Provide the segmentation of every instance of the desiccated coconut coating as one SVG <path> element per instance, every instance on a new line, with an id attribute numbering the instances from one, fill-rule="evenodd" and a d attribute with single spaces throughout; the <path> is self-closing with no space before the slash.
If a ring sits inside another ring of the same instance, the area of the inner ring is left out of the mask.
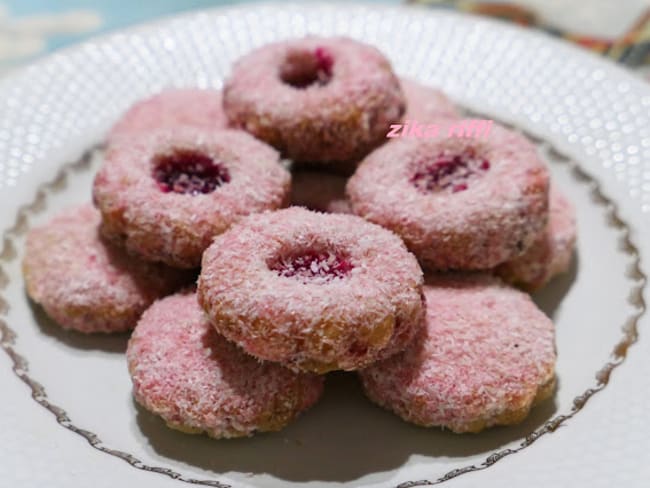
<path id="1" fill-rule="evenodd" d="M 323 377 L 294 373 L 279 365 L 261 361 L 247 355 L 236 346 L 219 335 L 209 323 L 197 302 L 195 293 L 187 291 L 156 302 L 144 313 L 130 339 L 127 350 L 128 367 L 132 378 L 135 399 L 146 409 L 162 417 L 169 427 L 189 433 L 206 433 L 213 438 L 231 438 L 251 435 L 255 432 L 276 431 L 283 428 L 301 413 L 317 402 L 323 391 Z"/>
<path id="2" fill-rule="evenodd" d="M 437 123 L 442 119 L 454 119 L 460 117 L 458 110 L 452 102 L 439 90 L 401 77 L 400 82 L 406 103 L 406 112 L 403 117 L 402 128 L 414 121 L 421 123 L 426 127 L 430 123 Z M 317 176 L 325 173 L 318 171 L 319 163 L 302 162 L 294 166 L 299 168 L 294 173 L 294 181 L 299 177 L 303 176 L 302 187 L 296 182 L 293 188 L 298 188 L 299 195 L 305 206 L 317 210 L 322 210 L 327 203 L 324 199 L 335 199 L 334 210 L 326 210 L 335 213 L 350 213 L 349 204 L 344 196 L 339 196 L 338 184 L 333 182 L 338 176 L 323 176 L 323 183 L 326 187 L 323 192 L 311 194 L 306 193 L 311 190 L 311 179 L 317 185 Z M 329 163 L 327 167 L 328 174 L 334 172 L 342 175 L 338 180 L 344 182 L 344 176 L 349 177 L 354 171 L 357 164 L 348 161 L 343 163 Z M 339 205 L 338 201 L 344 201 L 343 206 Z M 319 193 L 325 193 L 322 197 Z M 391 141 L 387 137 L 386 141 Z M 309 206 L 313 203 L 314 207 Z"/>
<path id="3" fill-rule="evenodd" d="M 555 186 L 551 186 L 549 201 L 549 219 L 546 229 L 528 250 L 524 254 L 498 266 L 495 271 L 506 281 L 521 287 L 530 292 L 540 288 L 557 275 L 566 272 L 570 265 L 574 250 L 577 235 L 575 209 L 571 203 Z"/>
<path id="4" fill-rule="evenodd" d="M 402 119 L 405 121 L 416 121 L 425 124 L 432 123 L 441 118 L 456 118 L 460 116 L 459 112 L 455 106 L 446 96 L 443 92 L 437 89 L 406 78 L 399 78 L 406 102 L 406 112 Z"/>
<path id="5" fill-rule="evenodd" d="M 312 210 L 330 213 L 351 213 L 350 207 L 345 194 L 345 186 L 348 179 L 340 175 L 312 170 L 294 170 L 292 174 L 291 204 L 297 206 L 302 206 Z"/>
<path id="6" fill-rule="evenodd" d="M 384 142 L 390 124 L 400 120 L 404 112 L 404 100 L 398 79 L 394 74 L 388 60 L 374 47 L 343 37 L 308 37 L 299 39 L 268 44 L 246 55 L 236 63 L 224 89 L 224 107 L 231 125 L 248 131 L 277 148 L 285 155 L 293 160 L 314 163 L 349 162 L 353 165 L 375 147 Z"/>
<path id="7" fill-rule="evenodd" d="M 145 132 L 166 127 L 173 128 L 184 125 L 216 130 L 226 128 L 228 124 L 222 105 L 222 96 L 219 90 L 189 89 L 169 89 L 134 104 L 117 122 L 111 130 L 108 137 L 109 143 L 116 138 L 123 137 L 134 138 L 141 132 Z"/>
<path id="8" fill-rule="evenodd" d="M 158 264 L 143 262 L 128 255 L 125 251 L 106 242 L 99 234 L 100 213 L 90 204 L 64 210 L 46 224 L 30 231 L 27 237 L 25 256 L 23 260 L 23 272 L 29 296 L 43 307 L 46 313 L 64 328 L 86 333 L 101 332 L 120 332 L 132 329 L 142 313 L 154 300 L 173 292 L 181 286 L 190 282 L 194 275 Z"/>
<path id="9" fill-rule="evenodd" d="M 555 352 L 554 325 L 535 305 L 527 294 L 505 285 L 497 278 L 486 275 L 451 276 L 428 278 L 424 288 L 426 300 L 426 325 L 405 351 L 359 372 L 365 392 L 372 401 L 394 412 L 405 420 L 423 426 L 440 426 L 458 433 L 479 431 L 492 426 L 518 423 L 527 416 L 532 406 L 552 395 L 555 385 Z"/>
<path id="10" fill-rule="evenodd" d="M 279 164 L 279 156 L 275 150 L 242 131 L 227 130 L 217 131 L 199 128 L 179 127 L 173 130 L 153 131 L 131 139 L 119 138 L 108 149 L 105 162 L 94 180 L 93 197 L 103 216 L 103 231 L 106 236 L 123 244 L 130 252 L 152 261 L 159 261 L 181 268 L 198 267 L 202 253 L 216 236 L 246 215 L 285 206 L 288 200 L 290 188 L 290 173 Z"/>
<path id="11" fill-rule="evenodd" d="M 403 238 L 409 248 L 418 258 L 423 267 L 434 270 L 461 269 L 489 269 L 524 252 L 545 228 L 548 212 L 549 171 L 537 155 L 536 148 L 525 137 L 494 124 L 488 138 L 447 137 L 444 129 L 438 138 L 400 138 L 376 150 L 366 158 L 348 182 L 346 190 L 354 213 L 392 230 Z"/>
<path id="12" fill-rule="evenodd" d="M 317 213 L 298 207 L 252 216 L 217 238 L 204 254 L 198 289 L 199 300 L 218 331 L 256 357 L 281 363 L 293 369 L 323 373 L 336 369 L 355 370 L 403 349 L 421 325 L 423 310 L 421 291 L 422 273 L 417 261 L 406 249 L 402 241 L 389 231 L 351 215 Z"/>

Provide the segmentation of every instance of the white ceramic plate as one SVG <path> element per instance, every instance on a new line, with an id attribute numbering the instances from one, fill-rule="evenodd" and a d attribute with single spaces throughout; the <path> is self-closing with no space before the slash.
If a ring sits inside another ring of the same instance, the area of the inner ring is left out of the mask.
<path id="1" fill-rule="evenodd" d="M 650 477 L 650 427 L 645 410 L 650 401 L 650 340 L 643 335 L 648 328 L 646 276 L 650 269 L 650 88 L 613 65 L 546 36 L 490 21 L 445 12 L 372 6 L 264 4 L 194 13 L 119 33 L 53 55 L 0 82 L 0 330 L 3 352 L 0 358 L 0 485 L 17 488 L 42 486 L 74 488 L 119 486 L 178 487 L 192 483 L 221 487 L 410 486 L 441 482 L 453 486 L 639 486 Z M 219 441 L 174 432 L 132 402 L 123 353 L 127 337 L 87 337 L 61 331 L 27 302 L 19 269 L 25 231 L 63 206 L 89 199 L 91 179 L 102 151 L 86 152 L 99 143 L 110 124 L 134 101 L 167 86 L 220 87 L 234 58 L 265 42 L 309 33 L 349 35 L 377 45 L 390 57 L 397 72 L 440 87 L 463 106 L 512 125 L 534 136 L 557 181 L 577 205 L 580 234 L 577 254 L 572 270 L 535 297 L 557 325 L 559 387 L 554 399 L 536 408 L 523 425 L 464 436 L 410 426 L 365 401 L 352 375 L 334 375 L 328 380 L 324 401 L 283 432 L 241 440 Z M 638 330 L 640 339 L 628 349 Z"/>

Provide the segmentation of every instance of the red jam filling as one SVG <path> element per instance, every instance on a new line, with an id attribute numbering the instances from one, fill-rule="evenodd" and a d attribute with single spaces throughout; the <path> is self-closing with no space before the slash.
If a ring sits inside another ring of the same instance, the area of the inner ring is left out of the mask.
<path id="1" fill-rule="evenodd" d="M 472 181 L 486 173 L 490 168 L 490 162 L 486 159 L 477 155 L 471 150 L 458 154 L 441 153 L 436 158 L 417 165 L 417 169 L 410 179 L 411 183 L 419 190 L 425 193 L 444 191 L 455 193 L 467 190 Z"/>
<path id="2" fill-rule="evenodd" d="M 330 52 L 325 47 L 318 47 L 313 51 L 296 51 L 289 54 L 285 60 L 280 70 L 280 77 L 283 82 L 295 88 L 303 89 L 313 85 L 324 86 L 332 79 L 334 60 Z"/>
<path id="3" fill-rule="evenodd" d="M 210 193 L 231 180 L 228 169 L 222 164 L 216 162 L 208 156 L 198 151 L 186 149 L 177 149 L 168 154 L 157 156 L 154 163 L 153 176 L 161 191 L 194 195 Z"/>
<path id="4" fill-rule="evenodd" d="M 279 259 L 269 267 L 281 276 L 298 279 L 303 282 L 327 282 L 343 278 L 348 275 L 354 267 L 349 259 L 343 255 L 332 252 L 324 252 L 308 251 L 290 255 Z"/>

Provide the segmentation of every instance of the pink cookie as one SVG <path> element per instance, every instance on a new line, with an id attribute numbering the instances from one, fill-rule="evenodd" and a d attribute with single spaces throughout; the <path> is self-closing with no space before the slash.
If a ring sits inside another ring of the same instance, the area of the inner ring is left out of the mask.
<path id="1" fill-rule="evenodd" d="M 280 165 L 277 151 L 242 131 L 227 130 L 217 131 L 197 128 L 181 127 L 173 130 L 165 130 L 142 133 L 136 138 L 118 138 L 108 149 L 105 163 L 95 178 L 93 193 L 95 203 L 102 213 L 104 234 L 113 240 L 121 242 L 131 252 L 151 261 L 158 261 L 181 268 L 198 267 L 202 253 L 214 236 L 223 232 L 246 215 L 284 206 L 288 200 L 290 188 L 290 174 Z"/>
<path id="2" fill-rule="evenodd" d="M 215 130 L 227 128 L 227 119 L 222 107 L 222 96 L 220 91 L 214 90 L 190 89 L 169 89 L 144 100 L 135 103 L 118 121 L 111 130 L 108 138 L 110 142 L 116 138 L 123 137 L 133 138 L 140 133 L 162 128 L 174 128 L 184 125 Z"/>
<path id="3" fill-rule="evenodd" d="M 557 275 L 566 272 L 570 265 L 574 250 L 577 236 L 575 210 L 573 206 L 568 200 L 556 187 L 552 186 L 549 201 L 549 221 L 546 229 L 530 248 L 522 255 L 497 267 L 496 272 L 506 281 L 521 287 L 529 291 L 533 291 L 542 287 Z"/>
<path id="4" fill-rule="evenodd" d="M 199 301 L 218 331 L 256 357 L 281 363 L 293 369 L 321 373 L 338 369 L 355 370 L 403 349 L 421 325 L 423 311 L 421 291 L 422 273 L 415 258 L 407 251 L 402 241 L 390 232 L 351 215 L 317 213 L 298 207 L 252 216 L 217 238 L 205 253 L 198 288 Z"/>
<path id="5" fill-rule="evenodd" d="M 33 229 L 27 236 L 26 253 L 23 262 L 23 272 L 29 296 L 43 307 L 46 313 L 63 327 L 86 333 L 101 332 L 122 332 L 133 328 L 143 311 L 155 300 L 173 292 L 179 287 L 190 282 L 193 276 L 187 272 L 175 270 L 162 265 L 143 262 L 127 255 L 123 250 L 106 243 L 99 235 L 100 214 L 89 204 L 63 211 L 45 225 Z"/>
<path id="6" fill-rule="evenodd" d="M 461 117 L 456 107 L 446 96 L 443 92 L 435 88 L 404 78 L 400 78 L 402 90 L 406 99 L 406 112 L 403 118 L 406 121 L 416 121 L 426 125 L 427 124 L 442 118 L 454 118 Z"/>
<path id="7" fill-rule="evenodd" d="M 350 207 L 345 194 L 345 186 L 348 178 L 335 174 L 311 170 L 297 170 L 292 172 L 292 181 L 291 204 L 297 206 L 302 206 L 312 210 L 330 213 L 351 213 Z"/>
<path id="8" fill-rule="evenodd" d="M 228 342 L 211 327 L 197 302 L 195 292 L 184 292 L 166 298 L 155 303 L 143 314 L 128 344 L 127 357 L 135 399 L 146 409 L 162 417 L 169 427 L 189 433 L 206 433 L 213 438 L 227 438 L 249 436 L 255 432 L 276 431 L 283 428 L 301 413 L 317 402 L 323 391 L 323 377 L 294 373 L 278 365 L 260 361 L 245 354 L 233 344 Z"/>
<path id="9" fill-rule="evenodd" d="M 491 426 L 518 423 L 526 417 L 533 405 L 552 395 L 555 384 L 555 367 L 554 325 L 535 305 L 527 294 L 505 285 L 496 278 L 486 275 L 451 275 L 434 277 L 424 287 L 427 307 L 425 326 L 405 351 L 359 372 L 367 396 L 377 404 L 394 412 L 405 420 L 423 426 L 440 426 L 458 433 L 479 431 Z"/>
<path id="10" fill-rule="evenodd" d="M 314 163 L 348 162 L 354 164 L 375 147 L 384 142 L 390 124 L 400 120 L 404 112 L 404 100 L 399 83 L 387 59 L 375 48 L 351 39 L 342 37 L 308 37 L 300 39 L 268 44 L 241 58 L 235 65 L 231 76 L 224 87 L 224 108 L 232 125 L 246 130 L 272 145 L 293 160 Z"/>
<path id="11" fill-rule="evenodd" d="M 494 124 L 488 138 L 446 137 L 446 132 L 435 138 L 401 138 L 376 150 L 365 159 L 346 185 L 353 212 L 400 235 L 425 268 L 442 270 L 451 269 L 488 269 L 519 255 L 531 245 L 545 227 L 547 216 L 549 174 L 545 165 L 538 156 L 535 146 L 523 136 Z"/>

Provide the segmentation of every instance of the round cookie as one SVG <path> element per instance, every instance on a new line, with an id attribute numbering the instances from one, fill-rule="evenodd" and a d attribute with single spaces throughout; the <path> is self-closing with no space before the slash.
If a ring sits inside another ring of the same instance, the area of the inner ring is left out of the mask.
<path id="1" fill-rule="evenodd" d="M 279 163 L 279 156 L 275 150 L 242 131 L 226 130 L 218 131 L 184 126 L 173 129 L 142 133 L 138 138 L 119 138 L 108 149 L 106 159 L 94 181 L 93 194 L 95 203 L 102 213 L 104 235 L 126 247 L 128 251 L 150 261 L 157 261 L 181 268 L 198 267 L 203 252 L 211 242 L 213 237 L 223 232 L 246 215 L 285 206 L 289 198 L 290 174 Z"/>
<path id="2" fill-rule="evenodd" d="M 298 206 L 302 206 L 310 210 L 332 213 L 351 213 L 350 207 L 345 194 L 345 186 L 348 179 L 340 175 L 313 170 L 296 170 L 292 172 L 291 205 Z"/>
<path id="3" fill-rule="evenodd" d="M 524 254 L 498 266 L 495 272 L 506 281 L 531 292 L 542 287 L 556 276 L 565 272 L 569 269 L 575 246 L 577 235 L 575 210 L 573 206 L 563 193 L 554 186 L 551 186 L 549 201 L 549 219 L 546 229 L 541 235 Z"/>
<path id="4" fill-rule="evenodd" d="M 249 353 L 259 358 L 279 362 L 291 369 L 321 373 L 333 370 L 352 370 L 360 368 L 403 349 L 422 325 L 423 311 L 421 291 L 422 273 L 416 260 L 406 249 L 402 241 L 389 231 L 351 215 L 316 213 L 297 206 L 283 210 L 252 216 L 217 238 L 204 254 L 198 289 L 199 300 L 217 330 Z"/>
<path id="5" fill-rule="evenodd" d="M 400 235 L 425 268 L 433 270 L 464 269 L 468 270 L 489 269 L 519 255 L 529 247 L 543 230 L 547 222 L 549 172 L 538 156 L 535 146 L 521 135 L 494 124 L 488 138 L 447 137 L 442 135 L 430 138 L 400 138 L 375 150 L 363 162 L 348 182 L 346 189 L 353 212 Z"/>
<path id="6" fill-rule="evenodd" d="M 127 350 L 128 367 L 132 378 L 134 397 L 143 407 L 163 418 L 169 427 L 189 433 L 206 433 L 213 438 L 227 438 L 249 436 L 256 432 L 276 431 L 283 428 L 301 413 L 317 402 L 323 392 L 323 377 L 294 373 L 276 364 L 260 361 L 247 355 L 216 332 L 206 319 L 193 291 L 186 291 L 155 302 L 143 315 L 131 337 Z"/>
<path id="7" fill-rule="evenodd" d="M 193 274 L 169 268 L 163 265 L 144 262 L 128 255 L 121 249 L 106 242 L 99 234 L 100 218 L 99 212 L 90 204 L 64 210 L 47 223 L 30 231 L 27 237 L 23 271 L 28 294 L 34 301 L 42 306 L 47 314 L 64 328 L 86 333 L 101 332 L 122 332 L 133 328 L 141 314 L 153 301 L 170 293 L 191 281 Z"/>
<path id="8" fill-rule="evenodd" d="M 400 120 L 404 112 L 404 100 L 398 79 L 393 72 L 390 63 L 376 48 L 345 37 L 308 37 L 269 44 L 255 50 L 242 58 L 236 63 L 224 89 L 224 108 L 232 126 L 246 130 L 280 150 L 282 154 L 296 161 L 327 164 L 340 162 L 354 164 L 384 141 L 390 125 Z"/>
<path id="9" fill-rule="evenodd" d="M 555 385 L 554 369 L 556 356 L 553 324 L 535 305 L 527 294 L 503 284 L 498 278 L 480 274 L 439 276 L 428 279 L 424 289 L 427 307 L 425 326 L 405 351 L 361 371 L 360 375 L 366 395 L 375 403 L 394 412 L 406 421 L 422 426 L 440 426 L 458 433 L 477 432 L 492 426 L 518 423 L 526 417 L 533 406 L 551 395 Z"/>
<path id="10" fill-rule="evenodd" d="M 108 137 L 109 143 L 120 137 L 138 137 L 139 134 L 162 128 L 175 128 L 183 125 L 211 130 L 226 129 L 228 124 L 222 105 L 222 95 L 220 91 L 214 90 L 188 88 L 190 89 L 169 89 L 137 102 L 128 110 L 124 113 L 112 128 Z"/>

